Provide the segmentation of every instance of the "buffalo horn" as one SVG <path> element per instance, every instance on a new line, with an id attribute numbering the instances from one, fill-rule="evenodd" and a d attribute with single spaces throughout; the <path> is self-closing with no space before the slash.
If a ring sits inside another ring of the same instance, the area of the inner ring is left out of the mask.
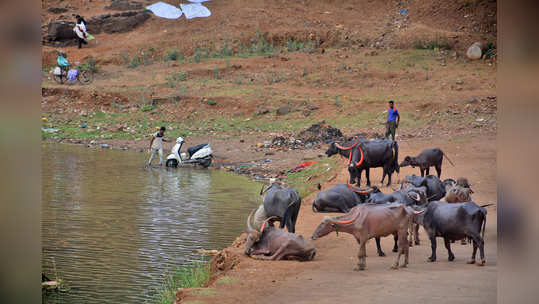
<path id="1" fill-rule="evenodd" d="M 253 213 L 254 215 L 255 210 L 253 210 L 250 214 L 247 220 L 247 228 L 248 232 L 250 232 L 254 229 L 251 224 L 251 220 Z"/>

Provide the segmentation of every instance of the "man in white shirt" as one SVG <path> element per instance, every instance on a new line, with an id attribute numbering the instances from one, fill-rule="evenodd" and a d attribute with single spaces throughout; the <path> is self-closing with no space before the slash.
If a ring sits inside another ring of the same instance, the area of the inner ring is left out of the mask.
<path id="1" fill-rule="evenodd" d="M 168 141 L 164 139 L 164 133 L 166 130 L 165 126 L 161 127 L 159 131 L 153 134 L 152 135 L 152 139 L 150 143 L 151 156 L 148 163 L 148 166 L 150 166 L 154 157 L 156 153 L 158 153 L 160 158 L 160 166 L 162 166 L 163 160 L 163 142 L 167 142 Z"/>

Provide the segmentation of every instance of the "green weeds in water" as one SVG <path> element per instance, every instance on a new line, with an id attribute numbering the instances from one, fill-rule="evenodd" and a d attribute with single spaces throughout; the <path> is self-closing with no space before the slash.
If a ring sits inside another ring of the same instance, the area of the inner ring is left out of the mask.
<path id="1" fill-rule="evenodd" d="M 165 278 L 160 288 L 154 292 L 152 299 L 152 303 L 157 304 L 169 304 L 174 302 L 177 289 L 180 288 L 194 288 L 203 287 L 210 277 L 209 263 L 201 261 L 196 261 L 189 265 L 183 266 L 179 266 L 165 274 Z"/>

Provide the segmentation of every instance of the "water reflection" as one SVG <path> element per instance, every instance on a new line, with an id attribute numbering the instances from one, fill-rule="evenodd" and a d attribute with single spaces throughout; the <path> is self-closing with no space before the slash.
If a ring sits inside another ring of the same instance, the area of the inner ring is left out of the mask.
<path id="1" fill-rule="evenodd" d="M 198 248 L 219 249 L 229 244 L 244 227 L 244 221 L 249 211 L 260 202 L 258 194 L 259 185 L 245 178 L 217 170 L 189 169 L 144 168 L 145 154 L 107 150 L 94 150 L 72 145 L 43 145 L 42 152 L 42 265 L 44 273 L 54 277 L 53 259 L 59 275 L 71 284 L 72 290 L 66 294 L 46 296 L 43 300 L 47 303 L 138 303 L 146 301 L 152 289 L 160 284 L 163 272 L 171 267 L 200 257 L 193 252 Z"/>

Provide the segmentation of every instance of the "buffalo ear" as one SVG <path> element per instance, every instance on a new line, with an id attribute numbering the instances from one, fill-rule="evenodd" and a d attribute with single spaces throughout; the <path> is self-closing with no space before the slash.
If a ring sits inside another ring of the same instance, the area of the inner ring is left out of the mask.
<path id="1" fill-rule="evenodd" d="M 406 161 L 410 161 L 411 159 L 411 157 L 410 156 L 406 156 L 404 160 Z"/>

